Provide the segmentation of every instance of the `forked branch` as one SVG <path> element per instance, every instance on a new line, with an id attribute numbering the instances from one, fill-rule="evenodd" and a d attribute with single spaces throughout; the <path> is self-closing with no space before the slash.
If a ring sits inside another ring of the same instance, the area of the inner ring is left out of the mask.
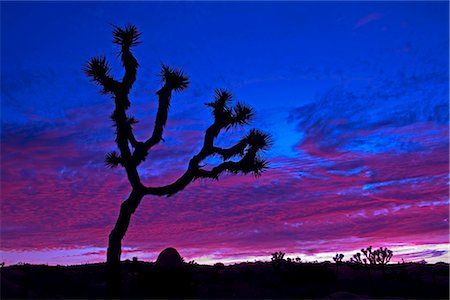
<path id="1" fill-rule="evenodd" d="M 199 152 L 190 160 L 188 168 L 184 174 L 177 180 L 171 184 L 160 187 L 145 187 L 145 194 L 164 196 L 170 196 L 184 189 L 190 183 L 200 178 L 208 178 L 217 180 L 222 173 L 227 172 L 234 174 L 243 173 L 243 174 L 252 173 L 258 177 L 264 170 L 268 168 L 268 162 L 259 157 L 259 153 L 268 149 L 272 143 L 271 136 L 253 128 L 249 134 L 236 144 L 229 148 L 220 148 L 214 146 L 214 141 L 220 132 L 220 130 L 228 127 L 229 123 L 225 122 L 213 110 L 215 121 L 206 131 L 203 146 Z M 224 161 L 218 165 L 209 170 L 203 169 L 200 165 L 203 160 L 212 155 L 220 155 Z M 239 156 L 242 158 L 237 161 L 229 161 L 230 157 Z M 217 95 L 216 102 L 222 101 L 221 94 Z M 221 107 L 224 112 L 228 108 Z M 244 117 L 247 122 L 250 117 Z M 231 95 L 228 100 L 231 102 Z M 209 106 L 214 106 L 207 104 Z"/>

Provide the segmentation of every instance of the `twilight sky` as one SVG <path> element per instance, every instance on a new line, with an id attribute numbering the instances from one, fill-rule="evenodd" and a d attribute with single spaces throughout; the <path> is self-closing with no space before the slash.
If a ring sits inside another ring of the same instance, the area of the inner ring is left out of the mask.
<path id="1" fill-rule="evenodd" d="M 93 55 L 107 55 L 117 79 L 122 73 L 117 46 L 112 44 L 111 25 L 135 24 L 143 33 L 142 44 L 133 50 L 141 66 L 131 96 L 131 112 L 139 120 L 134 133 L 143 140 L 150 135 L 157 106 L 156 92 L 161 85 L 159 73 L 161 63 L 183 68 L 192 83 L 185 92 L 174 95 L 163 142 L 154 149 L 139 170 L 146 185 L 167 184 L 181 175 L 190 157 L 200 148 L 204 131 L 212 121 L 211 113 L 204 103 L 212 101 L 215 88 L 226 88 L 233 92 L 235 98 L 254 107 L 257 115 L 251 125 L 273 134 L 274 146 L 266 154 L 272 166 L 262 177 L 244 176 L 223 176 L 219 182 L 198 181 L 171 198 L 146 197 L 136 212 L 124 241 L 124 259 L 134 256 L 152 261 L 164 247 L 176 247 L 183 257 L 201 262 L 268 259 L 271 252 L 280 250 L 307 260 L 328 259 L 337 252 L 346 253 L 345 261 L 355 250 L 369 246 L 386 246 L 394 250 L 394 260 L 437 262 L 448 260 L 449 242 L 449 105 L 449 3 L 444 2 L 227 2 L 140 2 L 132 3 L 110 2 L 89 3 L 75 2 L 1 2 L 1 260 L 8 264 L 19 262 L 65 264 L 104 261 L 108 234 L 115 222 L 121 201 L 126 198 L 130 188 L 123 169 L 109 170 L 104 165 L 105 153 L 115 149 L 114 132 L 109 117 L 113 109 L 113 101 L 83 75 L 82 67 Z M 218 140 L 220 145 L 231 145 L 252 127 L 225 132 Z"/>

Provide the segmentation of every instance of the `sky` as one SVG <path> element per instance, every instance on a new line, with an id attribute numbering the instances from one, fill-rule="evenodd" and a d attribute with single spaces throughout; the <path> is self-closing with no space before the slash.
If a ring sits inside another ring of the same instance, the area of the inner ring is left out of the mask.
<path id="1" fill-rule="evenodd" d="M 135 24 L 142 33 L 142 44 L 133 49 L 139 63 L 138 78 L 130 95 L 132 105 L 129 112 L 139 120 L 134 135 L 143 140 L 150 136 L 157 107 L 156 91 L 163 85 L 159 74 L 162 63 L 182 69 L 190 78 L 189 89 L 173 95 L 163 142 L 153 149 L 139 171 L 145 184 L 154 186 L 168 184 L 180 176 L 186 168 L 189 160 L 200 149 L 205 129 L 213 122 L 211 111 L 203 104 L 213 100 L 216 87 L 231 90 L 233 98 L 254 107 L 256 115 L 251 125 L 224 132 L 216 139 L 219 146 L 231 145 L 254 127 L 272 134 L 274 146 L 264 154 L 271 166 L 260 178 L 251 175 L 221 176 L 220 181 L 198 180 L 171 198 L 146 196 L 133 217 L 123 244 L 123 259 L 134 257 L 151 262 L 165 247 L 175 247 L 185 259 L 203 263 L 269 260 L 272 252 L 284 251 L 287 257 L 301 257 L 304 261 L 329 260 L 337 252 L 345 254 L 344 261 L 365 246 L 386 247 L 394 251 L 393 261 L 449 261 L 449 6 L 448 2 L 334 2 L 1 2 L 1 261 L 8 263 L 78 264 L 104 261 L 108 235 L 116 220 L 120 205 L 131 190 L 123 169 L 108 169 L 104 163 L 105 153 L 115 150 L 114 131 L 109 117 L 114 108 L 112 98 L 99 94 L 100 90 L 81 70 L 90 58 L 99 55 L 107 56 L 117 79 L 123 74 L 117 45 L 112 44 L 112 25 Z M 214 159 L 204 162 L 211 166 L 218 162 Z"/>

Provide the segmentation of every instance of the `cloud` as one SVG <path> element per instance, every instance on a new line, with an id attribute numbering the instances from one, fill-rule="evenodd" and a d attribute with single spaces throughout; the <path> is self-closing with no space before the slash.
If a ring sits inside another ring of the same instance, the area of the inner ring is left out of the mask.
<path id="1" fill-rule="evenodd" d="M 370 84 L 357 89 L 348 90 L 341 87 L 332 88 L 325 92 L 315 101 L 292 110 L 289 119 L 297 124 L 298 131 L 304 135 L 303 143 L 313 142 L 320 149 L 326 151 L 332 150 L 366 152 L 372 153 L 422 151 L 427 144 L 426 139 L 441 138 L 448 143 L 445 128 L 449 122 L 448 115 L 448 74 L 434 70 L 430 72 L 404 74 L 394 79 L 374 78 Z"/>
<path id="2" fill-rule="evenodd" d="M 132 256 L 139 255 L 150 259 L 165 247 L 172 246 L 183 250 L 186 257 L 218 258 L 230 261 L 247 257 L 260 257 L 279 250 L 307 255 L 332 251 L 347 251 L 378 243 L 448 243 L 448 203 L 447 186 L 448 164 L 448 129 L 435 114 L 437 103 L 410 108 L 404 103 L 388 103 L 400 111 L 419 111 L 416 117 L 394 118 L 394 114 L 378 115 L 375 104 L 366 104 L 356 96 L 338 98 L 346 93 L 332 92 L 317 103 L 295 110 L 291 117 L 304 132 L 304 139 L 297 145 L 297 157 L 270 157 L 273 168 L 259 178 L 248 176 L 222 176 L 219 181 L 199 180 L 171 198 L 146 197 L 134 215 L 124 243 Z M 49 123 L 32 123 L 25 125 L 6 124 L 2 133 L 2 227 L 2 250 L 12 254 L 16 251 L 55 251 L 62 248 L 85 254 L 78 259 L 102 260 L 109 232 L 114 224 L 120 204 L 130 191 L 123 169 L 109 170 L 103 166 L 104 153 L 114 148 L 112 127 L 107 119 L 99 121 L 97 106 L 67 113 L 67 118 Z M 185 169 L 187 160 L 198 151 L 207 123 L 174 118 L 170 121 L 166 129 L 167 142 L 157 146 L 141 169 L 145 183 L 151 185 L 167 184 L 179 177 Z M 354 142 L 364 144 L 370 140 L 382 142 L 366 151 Z M 144 121 L 139 129 L 151 128 L 152 120 Z M 389 144 L 406 145 L 399 148 Z M 72 256 L 67 262 L 77 261 Z"/>
<path id="3" fill-rule="evenodd" d="M 373 12 L 359 19 L 355 24 L 353 28 L 353 30 L 355 30 L 372 22 L 383 18 L 384 16 L 384 14 Z"/>
<path id="4" fill-rule="evenodd" d="M 449 252 L 445 250 L 425 250 L 423 251 L 410 253 L 406 253 L 402 255 L 403 257 L 404 258 L 408 260 L 416 260 L 420 259 L 429 258 L 439 257 Z"/>

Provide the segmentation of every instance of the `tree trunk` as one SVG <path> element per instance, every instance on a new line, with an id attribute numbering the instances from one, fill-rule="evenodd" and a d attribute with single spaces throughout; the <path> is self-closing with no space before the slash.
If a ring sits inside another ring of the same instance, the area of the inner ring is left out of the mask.
<path id="1" fill-rule="evenodd" d="M 108 298 L 120 298 L 120 288 L 121 284 L 120 271 L 121 242 L 125 235 L 129 225 L 132 214 L 134 213 L 144 195 L 143 193 L 133 190 L 128 199 L 123 202 L 121 206 L 119 216 L 114 227 L 109 236 L 109 243 L 107 251 L 106 277 L 107 283 L 107 294 Z"/>

